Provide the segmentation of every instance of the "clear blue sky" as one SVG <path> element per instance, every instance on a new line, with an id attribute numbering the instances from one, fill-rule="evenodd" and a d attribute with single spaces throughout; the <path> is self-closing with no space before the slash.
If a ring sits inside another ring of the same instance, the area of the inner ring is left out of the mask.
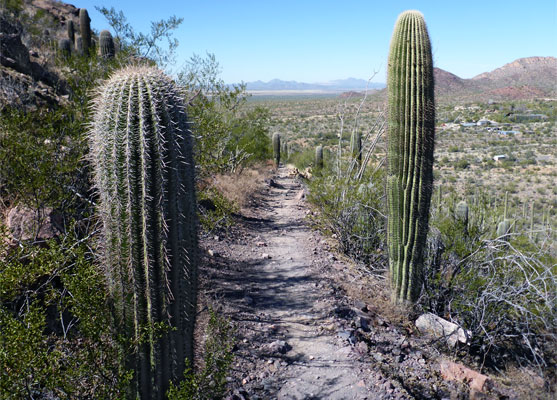
<path id="1" fill-rule="evenodd" d="M 107 22 L 93 7 L 98 6 L 112 7 L 123 12 L 136 31 L 149 32 L 150 22 L 174 16 L 185 18 L 175 35 L 180 42 L 175 70 L 193 54 L 214 53 L 221 66 L 223 79 L 228 83 L 259 80 L 267 81 L 274 78 L 307 82 L 320 82 L 351 77 L 368 79 L 374 70 L 380 71 L 373 81 L 385 82 L 385 68 L 391 34 L 397 17 L 403 10 L 416 9 L 424 13 L 432 42 L 435 65 L 464 78 L 470 78 L 480 73 L 492 70 L 518 58 L 532 56 L 557 56 L 557 0 L 441 0 L 435 1 L 369 0 L 102 0 L 66 0 L 76 6 L 87 8 L 94 28 L 100 30 L 109 28 Z"/>

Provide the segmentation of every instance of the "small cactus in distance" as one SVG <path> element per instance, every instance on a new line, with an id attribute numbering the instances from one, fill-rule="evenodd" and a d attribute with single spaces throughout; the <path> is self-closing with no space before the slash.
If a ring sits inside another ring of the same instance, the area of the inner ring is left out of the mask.
<path id="1" fill-rule="evenodd" d="M 504 211 L 503 218 L 504 220 L 507 219 L 508 213 L 508 191 L 505 192 L 504 203 Z"/>
<path id="2" fill-rule="evenodd" d="M 284 161 L 285 159 L 285 162 L 288 158 L 288 143 L 285 139 L 281 141 L 281 155 Z"/>
<path id="3" fill-rule="evenodd" d="M 75 35 L 75 50 L 78 55 L 83 55 L 84 53 L 83 40 L 81 36 L 79 35 Z"/>
<path id="4" fill-rule="evenodd" d="M 462 201 L 457 204 L 455 213 L 456 215 L 456 219 L 462 223 L 466 229 L 468 224 L 469 216 L 469 208 L 466 202 Z"/>
<path id="5" fill-rule="evenodd" d="M 66 25 L 67 35 L 68 38 L 71 42 L 73 44 L 75 40 L 75 27 L 73 21 L 74 20 L 69 20 Z"/>
<path id="6" fill-rule="evenodd" d="M 281 155 L 281 137 L 279 133 L 275 132 L 272 137 L 273 153 L 273 154 L 275 165 L 278 169 L 280 163 Z"/>
<path id="7" fill-rule="evenodd" d="M 315 157 L 315 164 L 316 168 L 321 169 L 324 167 L 323 154 L 323 147 L 322 145 L 318 145 L 316 148 Z"/>
<path id="8" fill-rule="evenodd" d="M 83 52 L 85 55 L 89 55 L 89 50 L 92 45 L 92 38 L 90 24 L 91 21 L 86 8 L 81 8 L 79 11 L 80 27 L 80 31 L 82 39 Z"/>
<path id="9" fill-rule="evenodd" d="M 113 38 L 111 34 L 108 30 L 104 30 L 100 32 L 99 41 L 99 48 L 100 56 L 104 58 L 113 58 L 115 54 L 115 47 Z"/>
<path id="10" fill-rule="evenodd" d="M 497 237 L 504 239 L 502 240 L 507 240 L 508 236 L 508 235 L 511 231 L 513 221 L 509 219 L 505 219 L 499 223 L 497 227 Z"/>
<path id="11" fill-rule="evenodd" d="M 192 140 L 181 91 L 173 81 L 155 67 L 129 67 L 114 74 L 99 90 L 94 103 L 92 123 L 89 135 L 95 185 L 99 194 L 104 254 L 103 262 L 118 331 L 136 347 L 136 351 L 126 362 L 134 371 L 131 398 L 150 399 L 163 399 L 171 381 L 175 382 L 183 377 L 186 359 L 193 362 L 193 331 L 196 312 L 197 248 L 196 208 Z"/>
<path id="12" fill-rule="evenodd" d="M 387 157 L 388 163 L 387 178 L 388 228 L 389 265 L 392 291 L 392 300 L 397 303 L 412 302 L 416 301 L 422 288 L 423 251 L 428 230 L 428 221 L 433 182 L 433 162 L 435 119 L 434 84 L 433 64 L 430 41 L 423 15 L 417 11 L 405 11 L 397 19 L 391 41 L 388 63 L 388 118 Z"/>

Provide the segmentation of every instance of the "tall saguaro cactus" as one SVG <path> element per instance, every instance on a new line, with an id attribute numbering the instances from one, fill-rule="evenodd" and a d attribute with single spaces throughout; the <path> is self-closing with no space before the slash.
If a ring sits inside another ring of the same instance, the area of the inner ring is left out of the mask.
<path id="1" fill-rule="evenodd" d="M 315 164 L 316 168 L 321 169 L 322 169 L 324 165 L 323 156 L 323 147 L 322 145 L 318 145 L 316 148 L 315 155 Z"/>
<path id="2" fill-rule="evenodd" d="M 92 40 L 90 24 L 91 21 L 88 12 L 85 8 L 81 8 L 79 11 L 80 27 L 80 31 L 83 43 L 83 51 L 85 55 L 89 55 L 89 50 L 91 46 L 91 40 Z"/>
<path id="3" fill-rule="evenodd" d="M 193 331 L 196 308 L 197 256 L 197 237 L 192 140 L 180 91 L 171 79 L 155 68 L 147 67 L 130 67 L 114 74 L 100 89 L 94 104 L 94 116 L 89 135 L 95 182 L 99 194 L 104 240 L 104 263 L 111 298 L 113 302 L 118 327 L 123 336 L 131 339 L 137 351 L 127 362 L 135 371 L 134 389 L 140 399 L 162 399 L 170 381 L 182 378 L 186 359 L 193 360 Z"/>
<path id="4" fill-rule="evenodd" d="M 99 39 L 99 48 L 100 56 L 104 58 L 113 58 L 115 54 L 115 47 L 113 38 L 111 34 L 108 30 L 104 30 L 100 32 Z"/>
<path id="5" fill-rule="evenodd" d="M 281 156 L 281 137 L 279 133 L 275 132 L 272 137 L 273 153 L 274 160 L 275 162 L 275 166 L 278 168 L 280 162 Z"/>
<path id="6" fill-rule="evenodd" d="M 74 24 L 72 20 L 68 20 L 67 24 L 66 26 L 68 39 L 72 42 L 70 43 L 74 43 L 75 37 L 75 29 Z"/>
<path id="7" fill-rule="evenodd" d="M 432 171 L 433 161 L 435 121 L 433 64 L 430 41 L 423 15 L 417 11 L 405 11 L 398 17 L 391 40 L 388 64 L 388 166 L 387 186 L 388 206 L 388 233 L 389 261 L 392 289 L 392 297 L 394 302 L 414 302 L 420 294 L 422 279 L 423 255 L 428 227 L 428 218 L 432 189 L 433 175 Z"/>

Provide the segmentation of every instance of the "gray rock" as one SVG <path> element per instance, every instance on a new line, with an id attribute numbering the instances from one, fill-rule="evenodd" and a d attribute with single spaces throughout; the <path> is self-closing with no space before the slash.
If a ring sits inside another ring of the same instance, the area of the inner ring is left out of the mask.
<path id="1" fill-rule="evenodd" d="M 7 225 L 13 238 L 18 241 L 23 240 L 44 240 L 52 238 L 58 235 L 62 227 L 62 217 L 50 208 L 42 210 L 34 210 L 30 208 L 22 206 L 16 206 L 8 211 L 7 221 Z"/>
<path id="2" fill-rule="evenodd" d="M 455 347 L 457 342 L 460 342 L 465 344 L 469 344 L 471 336 L 471 332 L 463 329 L 458 325 L 446 320 L 431 313 L 427 313 L 422 315 L 416 320 L 415 325 L 420 331 L 427 332 L 436 337 L 442 338 L 446 338 L 447 342 L 451 347 Z"/>
<path id="3" fill-rule="evenodd" d="M 267 349 L 272 353 L 274 354 L 278 353 L 279 354 L 285 354 L 290 350 L 293 348 L 285 341 L 282 340 L 278 340 L 273 342 L 266 345 Z"/>

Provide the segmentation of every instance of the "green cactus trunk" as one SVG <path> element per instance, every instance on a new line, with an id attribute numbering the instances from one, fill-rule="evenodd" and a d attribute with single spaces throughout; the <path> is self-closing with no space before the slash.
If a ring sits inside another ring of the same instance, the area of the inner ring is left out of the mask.
<path id="1" fill-rule="evenodd" d="M 70 43 L 74 43 L 75 39 L 75 28 L 74 24 L 72 20 L 69 20 L 66 26 L 68 39 L 72 42 Z"/>
<path id="2" fill-rule="evenodd" d="M 362 141 L 361 134 L 358 132 L 353 132 L 351 138 L 351 148 L 352 158 L 356 161 L 358 166 L 361 166 L 362 160 Z"/>
<path id="3" fill-rule="evenodd" d="M 497 227 L 497 237 L 501 238 L 503 240 L 508 240 L 509 236 L 509 233 L 511 233 L 511 229 L 513 224 L 513 221 L 509 219 L 505 219 L 499 223 Z"/>
<path id="4" fill-rule="evenodd" d="M 80 35 L 76 35 L 75 38 L 75 50 L 77 54 L 81 56 L 82 55 L 84 54 L 83 41 L 81 36 Z"/>
<path id="5" fill-rule="evenodd" d="M 281 155 L 284 161 L 286 161 L 288 158 L 288 144 L 286 140 L 284 139 L 283 138 L 281 145 Z"/>
<path id="6" fill-rule="evenodd" d="M 108 30 L 104 30 L 100 32 L 99 41 L 99 51 L 101 57 L 109 59 L 114 57 L 115 53 L 115 47 L 113 38 L 111 34 Z"/>
<path id="7" fill-rule="evenodd" d="M 422 282 L 423 254 L 428 228 L 429 209 L 432 191 L 433 176 L 432 172 L 433 162 L 435 118 L 433 65 L 430 42 L 425 22 L 422 14 L 416 11 L 406 11 L 399 16 L 395 26 L 391 42 L 388 66 L 388 174 L 387 178 L 389 262 L 392 288 L 392 297 L 394 302 L 414 302 L 420 294 Z"/>
<path id="8" fill-rule="evenodd" d="M 504 203 L 504 208 L 503 219 L 507 219 L 508 215 L 508 193 L 506 190 L 505 194 Z"/>
<path id="9" fill-rule="evenodd" d="M 84 7 L 79 10 L 80 27 L 80 31 L 82 39 L 83 51 L 84 54 L 87 55 L 89 54 L 89 50 L 91 47 L 91 40 L 92 40 L 90 24 L 90 19 L 87 11 Z"/>
<path id="10" fill-rule="evenodd" d="M 274 162 L 275 160 L 275 165 L 278 169 L 280 163 L 281 155 L 281 137 L 279 133 L 275 132 L 272 137 L 273 152 Z"/>
<path id="11" fill-rule="evenodd" d="M 320 145 L 316 147 L 315 158 L 315 164 L 317 169 L 321 169 L 324 167 L 323 154 L 323 147 Z"/>
<path id="12" fill-rule="evenodd" d="M 186 359 L 193 360 L 193 331 L 196 312 L 197 262 L 197 231 L 192 140 L 180 91 L 171 79 L 155 68 L 145 67 L 129 67 L 113 75 L 100 89 L 95 101 L 93 123 L 89 134 L 95 183 L 99 193 L 104 242 L 104 266 L 119 332 L 136 346 L 136 353 L 127 360 L 128 365 L 135 370 L 133 391 L 140 399 L 163 399 L 170 380 L 176 381 L 182 377 Z"/>

